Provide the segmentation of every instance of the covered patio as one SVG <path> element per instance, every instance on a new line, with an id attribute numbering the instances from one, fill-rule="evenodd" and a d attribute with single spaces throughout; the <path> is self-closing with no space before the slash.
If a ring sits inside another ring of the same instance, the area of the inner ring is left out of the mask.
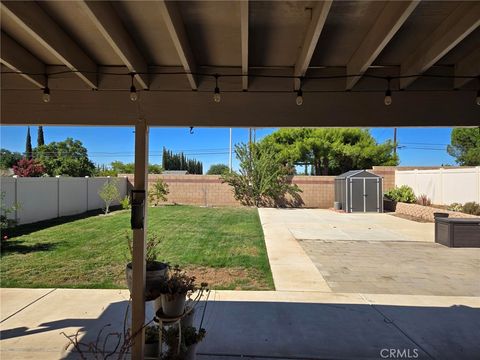
<path id="1" fill-rule="evenodd" d="M 478 126 L 480 117 L 480 3 L 463 1 L 410 1 L 394 2 L 372 1 L 324 1 L 134 2 L 49 1 L 41 2 L 1 1 L 1 125 L 51 125 L 128 126 L 135 128 L 135 191 L 147 190 L 148 129 L 155 126 L 202 127 L 330 127 Z M 228 317 L 240 313 L 251 314 L 243 320 L 222 318 L 222 326 L 211 331 L 202 351 L 207 356 L 251 356 L 282 358 L 322 358 L 381 357 L 376 342 L 389 320 L 396 329 L 394 336 L 379 343 L 403 348 L 412 341 L 422 349 L 424 358 L 448 357 L 449 352 L 435 342 L 426 346 L 396 323 L 397 315 L 418 331 L 420 318 L 437 318 L 438 322 L 426 324 L 425 332 L 443 337 L 451 331 L 451 312 L 468 322 L 479 312 L 477 299 L 421 297 L 369 298 L 362 295 L 275 292 L 258 294 L 225 292 L 217 295 L 225 300 L 219 307 L 235 300 L 241 303 L 232 311 L 216 310 Z M 145 248 L 148 208 L 141 206 L 134 231 L 132 314 L 132 331 L 137 332 L 144 324 Z M 24 311 L 35 309 L 45 301 L 61 304 L 66 301 L 76 308 L 75 291 L 56 290 L 45 295 L 19 295 L 32 300 L 23 306 L 13 305 L 4 315 L 2 306 L 2 324 L 19 319 L 12 327 L 37 326 Z M 368 336 L 356 332 L 361 339 L 354 353 L 335 352 L 331 338 L 357 326 L 375 322 Z M 107 294 L 96 303 L 100 307 L 89 316 L 101 320 L 102 309 L 129 296 L 125 293 L 90 290 L 95 294 Z M 331 321 L 343 323 L 330 334 L 321 319 L 339 306 L 349 303 L 340 315 L 332 315 Z M 143 334 L 141 330 L 132 350 L 132 359 L 143 359 Z M 390 316 L 374 304 L 385 302 L 404 310 Z M 308 309 L 302 305 L 292 312 L 281 305 L 288 302 L 322 304 Z M 453 343 L 469 345 L 468 325 Z M 300 351 L 289 340 L 309 338 Z M 39 358 L 26 341 L 24 354 Z M 306 325 L 302 319 L 312 312 L 317 320 Z M 439 305 L 444 310 L 446 321 L 434 314 Z M 2 297 L 11 298 L 15 293 L 2 289 Z M 235 340 L 246 328 L 245 342 Z M 14 339 L 21 341 L 23 334 L 15 329 Z M 62 321 L 53 313 L 45 321 Z M 425 306 L 416 317 L 417 301 Z M 280 345 L 270 348 L 268 339 L 273 339 Z M 473 359 L 473 352 L 455 352 Z M 76 294 L 83 300 L 92 293 Z M 269 334 L 262 345 L 256 343 Z M 247 348 L 258 350 L 254 355 Z"/>

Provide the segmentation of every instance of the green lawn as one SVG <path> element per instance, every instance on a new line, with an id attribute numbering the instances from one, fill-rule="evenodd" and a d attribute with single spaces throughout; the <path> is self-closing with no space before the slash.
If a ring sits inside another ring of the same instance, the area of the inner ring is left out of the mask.
<path id="1" fill-rule="evenodd" d="M 130 213 L 126 211 L 112 213 L 106 216 L 100 215 L 83 218 L 57 219 L 48 222 L 19 226 L 9 239 L 2 241 L 0 276 L 2 287 L 66 287 L 89 288 L 125 288 L 124 267 L 129 258 L 125 236 L 126 231 L 130 231 Z M 189 206 L 166 206 L 149 209 L 148 231 L 157 233 L 163 240 L 160 246 L 160 260 L 183 266 L 200 280 L 209 282 L 212 288 L 231 289 L 273 289 L 273 282 L 265 247 L 263 235 L 257 210 L 249 208 L 204 208 Z"/>

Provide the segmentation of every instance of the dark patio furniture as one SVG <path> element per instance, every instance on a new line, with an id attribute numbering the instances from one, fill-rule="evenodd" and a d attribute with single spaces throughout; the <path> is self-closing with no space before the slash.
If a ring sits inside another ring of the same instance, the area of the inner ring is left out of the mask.
<path id="1" fill-rule="evenodd" d="M 480 247 L 480 218 L 453 218 L 435 217 L 435 242 L 450 247 L 473 247 L 477 248 Z"/>

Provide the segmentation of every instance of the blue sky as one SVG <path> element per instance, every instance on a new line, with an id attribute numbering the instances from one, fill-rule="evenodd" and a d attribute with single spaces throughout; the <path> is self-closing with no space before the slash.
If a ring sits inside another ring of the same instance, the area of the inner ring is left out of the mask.
<path id="1" fill-rule="evenodd" d="M 161 163 L 161 154 L 163 146 L 175 151 L 184 151 L 187 156 L 202 160 L 205 172 L 211 164 L 218 163 L 228 164 L 229 128 L 195 128 L 191 135 L 188 128 L 150 128 L 150 163 Z M 108 164 L 116 159 L 125 162 L 134 162 L 134 137 L 133 128 L 127 127 L 71 127 L 45 126 L 44 131 L 46 142 L 61 141 L 68 137 L 80 140 L 88 150 L 89 156 L 93 162 L 100 164 Z M 401 165 L 410 166 L 454 164 L 454 159 L 448 155 L 445 149 L 450 140 L 451 128 L 398 128 L 397 133 Z M 0 146 L 9 150 L 23 152 L 25 148 L 25 140 L 27 128 L 23 126 L 0 126 Z M 378 142 L 382 142 L 393 137 L 393 128 L 372 128 L 371 132 Z M 248 142 L 248 129 L 242 128 L 233 128 L 233 143 Z M 258 140 L 276 129 L 257 129 L 256 133 Z M 31 126 L 32 145 L 36 147 L 37 126 Z M 234 168 L 238 165 L 234 157 Z"/>

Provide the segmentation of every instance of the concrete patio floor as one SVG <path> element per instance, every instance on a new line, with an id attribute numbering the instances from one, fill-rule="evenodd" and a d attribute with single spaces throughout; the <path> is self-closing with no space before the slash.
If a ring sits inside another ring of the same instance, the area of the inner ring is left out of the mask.
<path id="1" fill-rule="evenodd" d="M 478 337 L 480 333 L 480 299 L 473 297 L 450 297 L 308 292 L 291 292 L 273 291 L 261 292 L 239 291 L 216 291 L 211 294 L 205 317 L 204 325 L 207 330 L 207 337 L 198 348 L 198 359 L 226 360 L 239 358 L 247 359 L 381 359 L 386 350 L 395 349 L 409 351 L 411 355 L 418 353 L 418 359 L 477 359 L 480 352 Z M 73 334 L 80 329 L 85 342 L 94 341 L 100 328 L 106 324 L 112 324 L 111 329 L 121 330 L 129 296 L 127 290 L 65 289 L 1 289 L 1 329 L 0 358 L 5 359 L 77 359 L 76 355 L 64 350 L 67 340 L 59 333 Z"/>
<path id="2" fill-rule="evenodd" d="M 434 223 L 420 223 L 384 214 L 373 213 L 347 214 L 319 209 L 263 209 L 259 212 L 265 236 L 266 245 L 275 285 L 277 290 L 294 291 L 298 290 L 390 294 L 462 296 L 480 296 L 480 248 L 450 248 L 434 243 Z"/>

